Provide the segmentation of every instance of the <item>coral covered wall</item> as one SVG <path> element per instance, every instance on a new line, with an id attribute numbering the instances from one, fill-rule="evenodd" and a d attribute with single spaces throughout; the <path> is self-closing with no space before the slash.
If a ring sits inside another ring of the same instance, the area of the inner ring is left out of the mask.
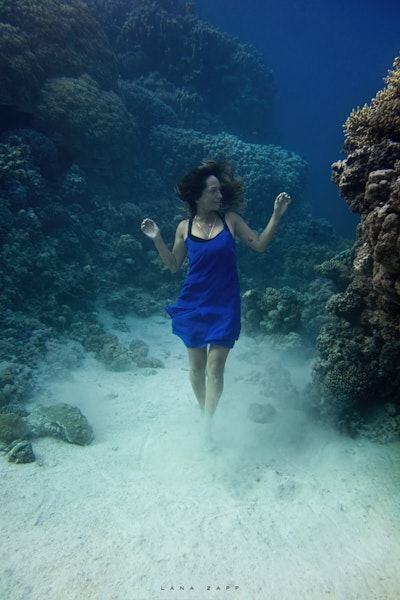
<path id="1" fill-rule="evenodd" d="M 361 215 L 361 221 L 357 231 L 357 242 L 354 248 L 350 283 L 344 291 L 329 299 L 328 308 L 335 319 L 331 326 L 322 331 L 318 341 L 320 356 L 315 368 L 315 377 L 319 390 L 321 410 L 336 414 L 345 421 L 352 421 L 351 427 L 366 429 L 371 416 L 380 417 L 388 434 L 400 431 L 400 401 L 399 397 L 400 383 L 400 57 L 385 80 L 386 85 L 369 104 L 352 112 L 345 124 L 347 158 L 333 164 L 333 179 L 351 211 Z M 362 421 L 353 420 L 356 413 Z"/>

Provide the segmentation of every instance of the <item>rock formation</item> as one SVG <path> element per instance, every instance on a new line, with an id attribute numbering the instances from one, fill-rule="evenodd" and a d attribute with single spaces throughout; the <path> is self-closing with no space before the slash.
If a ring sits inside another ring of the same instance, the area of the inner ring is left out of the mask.
<path id="1" fill-rule="evenodd" d="M 395 60 L 393 69 L 385 80 L 386 85 L 367 106 L 352 111 L 345 125 L 347 159 L 333 163 L 333 179 L 351 211 L 360 214 L 361 220 L 357 230 L 357 242 L 354 248 L 350 281 L 345 290 L 331 298 L 327 307 L 335 319 L 330 326 L 322 330 L 318 339 L 320 358 L 315 367 L 314 379 L 317 385 L 319 410 L 335 415 L 342 423 L 352 421 L 352 428 L 379 438 L 389 438 L 400 433 L 400 402 L 398 393 L 400 388 L 400 57 Z"/>

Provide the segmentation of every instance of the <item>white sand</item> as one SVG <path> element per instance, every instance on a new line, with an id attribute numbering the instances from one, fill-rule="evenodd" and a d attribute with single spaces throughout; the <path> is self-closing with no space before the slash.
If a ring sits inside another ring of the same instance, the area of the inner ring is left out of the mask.
<path id="1" fill-rule="evenodd" d="M 95 440 L 90 446 L 80 447 L 49 438 L 33 442 L 37 463 L 16 466 L 0 458 L 1 486 L 0 600 L 202 600 L 206 599 L 241 600 L 398 600 L 400 596 L 400 560 L 399 443 L 383 447 L 364 440 L 349 440 L 310 421 L 294 402 L 270 397 L 259 381 L 268 376 L 264 364 L 271 351 L 243 336 L 228 359 L 224 395 L 215 419 L 215 433 L 220 445 L 215 455 L 204 450 L 202 421 L 189 387 L 186 352 L 178 339 L 171 335 L 167 319 L 130 320 L 131 335 L 121 335 L 122 342 L 132 337 L 147 340 L 153 355 L 163 360 L 166 368 L 155 371 L 135 368 L 128 372 L 108 372 L 92 358 L 72 374 L 71 381 L 50 383 L 38 402 L 64 401 L 79 406 L 95 430 Z M 247 405 L 254 402 L 273 401 L 279 411 L 274 421 L 264 425 L 251 422 L 246 415 Z M 291 367 L 292 381 L 301 387 L 307 380 L 308 370 Z"/>

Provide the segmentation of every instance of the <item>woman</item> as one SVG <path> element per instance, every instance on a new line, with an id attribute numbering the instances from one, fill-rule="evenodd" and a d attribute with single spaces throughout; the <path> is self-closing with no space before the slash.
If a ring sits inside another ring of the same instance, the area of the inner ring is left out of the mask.
<path id="1" fill-rule="evenodd" d="M 172 252 L 168 249 L 155 222 L 147 218 L 141 224 L 141 231 L 153 241 L 163 262 L 174 273 L 180 269 L 187 255 L 189 259 L 189 270 L 176 304 L 166 308 L 172 319 L 173 332 L 182 339 L 188 350 L 190 379 L 193 390 L 200 407 L 206 413 L 210 434 L 211 420 L 222 394 L 225 363 L 229 353 L 240 333 L 240 293 L 236 259 L 235 237 L 258 252 L 263 252 L 272 240 L 280 220 L 291 201 L 286 193 L 279 194 L 275 200 L 273 213 L 264 230 L 259 234 L 255 233 L 233 209 L 244 207 L 242 182 L 235 178 L 232 165 L 226 161 L 206 161 L 201 165 L 191 170 L 176 187 L 176 194 L 183 201 L 190 217 L 180 222 L 177 228 Z"/>

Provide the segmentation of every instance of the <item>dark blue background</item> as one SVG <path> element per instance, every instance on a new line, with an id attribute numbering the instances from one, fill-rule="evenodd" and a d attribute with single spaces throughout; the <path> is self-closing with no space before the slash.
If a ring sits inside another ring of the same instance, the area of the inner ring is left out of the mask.
<path id="1" fill-rule="evenodd" d="M 264 55 L 266 64 L 273 69 L 277 86 L 276 117 L 279 133 L 275 142 L 300 154 L 310 163 L 310 174 L 305 199 L 312 204 L 314 216 L 327 218 L 342 234 L 353 236 L 358 218 L 350 213 L 344 201 L 339 197 L 336 186 L 330 181 L 332 162 L 345 157 L 341 152 L 344 140 L 343 125 L 351 110 L 369 102 L 384 85 L 383 80 L 400 50 L 400 2 L 395 0 L 367 1 L 336 0 L 332 2 L 313 0 L 196 0 L 197 10 L 202 18 L 245 43 L 252 43 Z"/>

